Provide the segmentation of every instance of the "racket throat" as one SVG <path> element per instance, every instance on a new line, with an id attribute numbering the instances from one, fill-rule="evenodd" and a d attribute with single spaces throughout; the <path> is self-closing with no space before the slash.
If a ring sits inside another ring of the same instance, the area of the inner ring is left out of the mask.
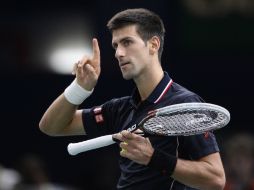
<path id="1" fill-rule="evenodd" d="M 133 132 L 137 130 L 138 128 L 137 124 L 135 124 L 133 125 L 126 130 L 129 132 Z"/>

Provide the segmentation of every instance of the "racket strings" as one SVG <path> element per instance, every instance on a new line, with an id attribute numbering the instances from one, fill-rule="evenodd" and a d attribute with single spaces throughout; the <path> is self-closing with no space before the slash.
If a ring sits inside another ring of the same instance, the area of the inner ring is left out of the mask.
<path id="1" fill-rule="evenodd" d="M 144 128 L 146 132 L 153 134 L 166 135 L 186 135 L 199 134 L 208 131 L 212 129 L 223 127 L 226 120 L 225 115 L 219 112 L 214 111 L 202 110 L 193 110 L 189 110 L 181 111 L 177 111 L 169 114 L 165 113 L 150 119 L 146 122 L 145 123 L 143 127 Z"/>

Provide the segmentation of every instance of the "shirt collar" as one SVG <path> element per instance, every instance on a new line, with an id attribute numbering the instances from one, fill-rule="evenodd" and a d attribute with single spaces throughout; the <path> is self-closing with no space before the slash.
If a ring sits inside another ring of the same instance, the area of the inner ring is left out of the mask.
<path id="1" fill-rule="evenodd" d="M 170 88 L 173 82 L 173 81 L 169 76 L 167 72 L 164 72 L 164 75 L 162 79 L 152 92 L 145 101 L 149 101 L 147 102 L 155 104 L 158 102 L 159 102 Z M 132 105 L 137 106 L 140 102 L 141 98 L 137 88 L 135 88 L 132 94 L 131 103 Z"/>

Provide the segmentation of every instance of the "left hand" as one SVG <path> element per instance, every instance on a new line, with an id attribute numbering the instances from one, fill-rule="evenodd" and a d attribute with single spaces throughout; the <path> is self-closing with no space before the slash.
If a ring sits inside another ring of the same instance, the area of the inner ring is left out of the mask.
<path id="1" fill-rule="evenodd" d="M 150 141 L 150 140 L 134 133 L 129 132 L 125 130 L 121 132 L 113 135 L 113 138 L 117 139 L 121 141 L 120 146 L 122 149 L 120 153 L 121 156 L 127 158 L 136 162 L 143 165 L 147 165 L 149 163 L 154 151 L 154 150 Z"/>

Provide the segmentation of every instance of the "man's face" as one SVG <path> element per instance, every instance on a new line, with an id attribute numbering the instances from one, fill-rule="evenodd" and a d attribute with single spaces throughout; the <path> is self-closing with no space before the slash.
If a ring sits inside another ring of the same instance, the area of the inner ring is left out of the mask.
<path id="1" fill-rule="evenodd" d="M 145 70 L 149 68 L 149 64 L 150 58 L 148 44 L 145 43 L 139 35 L 136 30 L 136 26 L 134 25 L 130 25 L 113 31 L 112 36 L 112 45 L 115 50 L 115 56 L 117 59 L 124 79 L 134 79 L 140 77 L 145 71 Z"/>

